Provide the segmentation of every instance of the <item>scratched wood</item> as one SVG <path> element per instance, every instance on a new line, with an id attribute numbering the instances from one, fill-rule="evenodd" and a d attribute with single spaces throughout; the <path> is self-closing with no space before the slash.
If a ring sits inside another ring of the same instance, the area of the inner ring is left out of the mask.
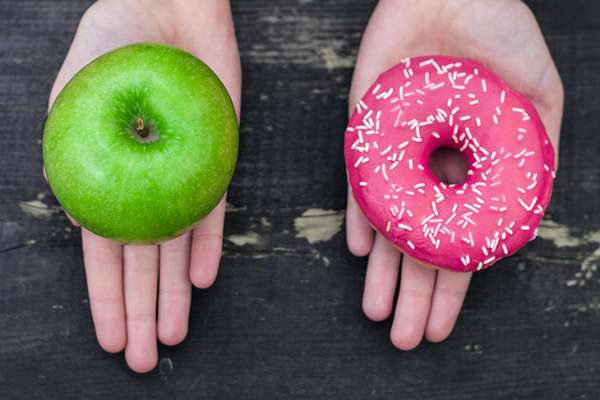
<path id="1" fill-rule="evenodd" d="M 41 176 L 40 137 L 48 92 L 88 0 L 0 0 L 0 399 L 261 398 L 318 398 L 513 399 L 600 399 L 600 205 L 600 141 L 597 134 L 600 121 L 600 3 L 591 0 L 531 1 L 566 86 L 566 105 L 556 192 L 538 240 L 496 267 L 475 276 L 454 335 L 441 345 L 424 344 L 409 354 L 393 350 L 388 338 L 389 323 L 369 323 L 359 309 L 366 261 L 348 255 L 342 226 L 345 192 L 341 134 L 345 125 L 347 97 L 356 50 L 375 0 L 302 0 L 234 1 L 234 10 L 244 71 L 242 132 L 240 159 L 232 187 L 226 225 L 225 254 L 219 279 L 212 289 L 194 292 L 189 338 L 181 346 L 160 348 L 160 368 L 142 377 L 128 370 L 121 355 L 107 355 L 96 344 L 88 308 L 78 232 L 70 229 Z"/>

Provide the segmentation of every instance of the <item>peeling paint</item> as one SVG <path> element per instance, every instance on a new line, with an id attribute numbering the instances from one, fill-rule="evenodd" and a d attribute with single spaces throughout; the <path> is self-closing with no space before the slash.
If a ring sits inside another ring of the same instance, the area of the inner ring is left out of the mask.
<path id="1" fill-rule="evenodd" d="M 589 303 L 585 304 L 576 304 L 568 306 L 569 309 L 575 311 L 575 313 L 598 312 L 600 312 L 600 298 L 593 298 Z"/>
<path id="2" fill-rule="evenodd" d="M 254 245 L 258 245 L 260 242 L 260 236 L 257 232 L 250 231 L 243 234 L 235 234 L 227 236 L 225 239 L 237 246 Z"/>
<path id="3" fill-rule="evenodd" d="M 270 221 L 265 217 L 261 217 L 260 220 L 260 222 L 263 227 L 270 228 L 272 226 Z"/>
<path id="4" fill-rule="evenodd" d="M 552 241 L 557 247 L 575 247 L 583 244 L 584 242 L 583 238 L 578 238 L 571 235 L 568 226 L 549 220 L 541 220 L 538 231 L 538 237 L 544 239 Z"/>
<path id="5" fill-rule="evenodd" d="M 594 278 L 594 276 L 597 271 L 600 260 L 600 231 L 593 231 L 579 237 L 572 235 L 568 226 L 549 220 L 542 220 L 538 232 L 540 238 L 552 241 L 556 247 L 560 248 L 584 246 L 590 244 L 597 244 L 598 246 L 593 252 L 582 261 L 579 271 L 575 272 L 572 279 L 565 281 L 565 286 L 572 287 L 583 286 Z"/>
<path id="6" fill-rule="evenodd" d="M 353 68 L 355 63 L 355 56 L 351 55 L 347 56 L 340 56 L 332 46 L 327 46 L 322 48 L 321 49 L 321 54 L 325 63 L 325 67 L 330 71 L 335 69 L 346 68 Z"/>
<path id="7" fill-rule="evenodd" d="M 481 354 L 483 353 L 483 349 L 481 345 L 479 344 L 466 344 L 464 347 L 465 351 L 470 352 L 476 353 L 477 354 Z"/>
<path id="8" fill-rule="evenodd" d="M 598 268 L 598 264 L 600 261 L 600 246 L 594 252 L 584 259 L 580 267 L 580 271 L 574 273 L 573 278 L 565 282 L 566 286 L 570 287 L 579 286 L 584 286 L 589 282 L 593 280 Z"/>
<path id="9" fill-rule="evenodd" d="M 226 213 L 229 213 L 238 212 L 244 211 L 248 208 L 246 207 L 237 207 L 230 203 L 226 203 Z"/>
<path id="10" fill-rule="evenodd" d="M 271 65 L 300 65 L 329 70 L 352 68 L 355 63 L 357 46 L 347 40 L 339 38 L 333 38 L 326 33 L 331 31 L 340 21 L 335 17 L 323 17 L 317 18 L 305 15 L 284 13 L 275 7 L 270 15 L 260 16 L 257 22 L 263 26 L 264 33 L 277 33 L 277 40 L 272 40 L 268 34 L 264 39 L 269 44 L 261 43 L 256 43 L 246 49 L 242 49 L 242 57 L 256 64 Z"/>
<path id="11" fill-rule="evenodd" d="M 24 201 L 17 203 L 23 212 L 36 218 L 51 218 L 51 216 L 61 211 L 59 207 L 51 207 L 41 201 L 42 200 L 37 199 L 29 201 Z"/>
<path id="12" fill-rule="evenodd" d="M 344 210 L 339 211 L 335 210 L 329 210 L 313 208 L 306 210 L 303 214 L 294 220 L 294 225 L 297 238 L 304 238 L 311 244 L 327 241 L 341 231 L 344 218 Z"/>

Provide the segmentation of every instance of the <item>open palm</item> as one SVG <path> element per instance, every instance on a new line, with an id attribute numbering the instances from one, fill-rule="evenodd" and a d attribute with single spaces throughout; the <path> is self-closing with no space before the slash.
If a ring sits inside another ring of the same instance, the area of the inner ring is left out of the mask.
<path id="1" fill-rule="evenodd" d="M 381 0 L 374 11 L 363 37 L 353 78 L 349 104 L 351 110 L 379 74 L 396 64 L 404 57 L 433 54 L 450 55 L 478 60 L 504 79 L 511 87 L 526 95 L 536 107 L 554 145 L 557 150 L 563 105 L 563 91 L 562 84 L 535 18 L 527 6 L 517 0 Z M 372 320 L 385 320 L 392 312 L 394 297 L 400 274 L 399 290 L 391 332 L 391 340 L 396 347 L 406 350 L 416 347 L 424 336 L 433 343 L 443 340 L 451 333 L 461 308 L 472 273 L 459 273 L 423 267 L 413 259 L 401 253 L 381 235 L 373 231 L 349 190 L 347 212 L 347 240 L 350 251 L 357 256 L 369 256 L 363 299 L 363 311 Z M 457 158 L 444 154 L 432 161 L 432 169 L 449 181 L 461 180 L 463 172 Z"/>
<path id="2" fill-rule="evenodd" d="M 83 228 L 82 241 L 91 310 L 99 343 L 107 352 L 125 351 L 126 360 L 131 368 L 138 372 L 144 372 L 154 368 L 157 362 L 157 337 L 163 344 L 174 345 L 182 341 L 187 333 L 192 283 L 199 288 L 209 287 L 216 278 L 221 254 L 225 201 L 225 196 L 216 208 L 191 231 L 159 246 L 123 245 L 100 237 Z M 170 44 L 192 53 L 209 65 L 222 80 L 232 99 L 239 117 L 241 80 L 239 57 L 228 1 L 209 2 L 177 1 L 167 2 L 143 1 L 99 0 L 84 14 L 70 49 L 57 77 L 50 96 L 50 105 L 71 77 L 85 65 L 98 56 L 123 45 L 139 42 L 156 42 Z"/>

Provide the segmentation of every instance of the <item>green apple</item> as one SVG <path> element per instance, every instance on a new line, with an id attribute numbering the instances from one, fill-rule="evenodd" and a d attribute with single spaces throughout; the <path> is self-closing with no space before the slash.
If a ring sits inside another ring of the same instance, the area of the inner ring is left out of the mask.
<path id="1" fill-rule="evenodd" d="M 144 43 L 127 46 L 105 54 L 90 63 L 73 77 L 58 96 L 51 109 L 44 129 L 43 156 L 49 184 L 63 208 L 83 226 L 98 235 L 126 243 L 155 243 L 172 238 L 184 232 L 210 212 L 224 195 L 235 168 L 238 148 L 238 126 L 235 110 L 227 91 L 215 73 L 205 64 L 190 54 L 170 46 Z"/>

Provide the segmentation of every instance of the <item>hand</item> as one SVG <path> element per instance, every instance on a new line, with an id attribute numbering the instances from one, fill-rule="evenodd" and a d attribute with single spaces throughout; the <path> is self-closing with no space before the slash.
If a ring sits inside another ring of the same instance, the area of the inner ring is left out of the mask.
<path id="1" fill-rule="evenodd" d="M 374 11 L 363 37 L 353 78 L 349 104 L 351 112 L 355 105 L 379 74 L 396 64 L 404 57 L 431 54 L 451 55 L 478 60 L 504 79 L 511 87 L 525 94 L 535 105 L 557 150 L 563 105 L 563 90 L 561 81 L 534 16 L 525 4 L 517 0 L 381 0 Z M 471 277 L 471 273 L 457 273 L 420 266 L 415 260 L 401 253 L 379 233 L 374 233 L 349 190 L 347 212 L 347 240 L 350 251 L 357 256 L 369 255 L 363 298 L 363 310 L 370 319 L 377 321 L 385 319 L 391 314 L 394 296 L 402 264 L 399 293 L 390 337 L 392 342 L 398 349 L 409 350 L 417 346 L 424 336 L 431 342 L 441 342 L 451 333 L 461 308 Z M 432 161 L 432 168 L 450 181 L 464 176 L 456 158 L 442 156 Z"/>
<path id="2" fill-rule="evenodd" d="M 157 365 L 157 338 L 165 345 L 179 344 L 187 335 L 192 283 L 199 288 L 209 287 L 216 278 L 221 254 L 225 204 L 225 195 L 218 206 L 191 231 L 159 246 L 121 245 L 113 241 L 99 237 L 82 228 L 82 241 L 90 304 L 98 342 L 107 352 L 118 352 L 124 349 L 128 365 L 137 372 L 147 372 Z M 229 3 L 223 0 L 206 2 L 193 0 L 164 2 L 151 0 L 143 1 L 100 0 L 88 9 L 81 21 L 70 49 L 57 77 L 50 95 L 50 104 L 73 75 L 94 58 L 120 46 L 137 42 L 159 42 L 173 45 L 194 54 L 212 68 L 224 83 L 232 99 L 239 117 L 241 75 L 239 57 Z"/>

